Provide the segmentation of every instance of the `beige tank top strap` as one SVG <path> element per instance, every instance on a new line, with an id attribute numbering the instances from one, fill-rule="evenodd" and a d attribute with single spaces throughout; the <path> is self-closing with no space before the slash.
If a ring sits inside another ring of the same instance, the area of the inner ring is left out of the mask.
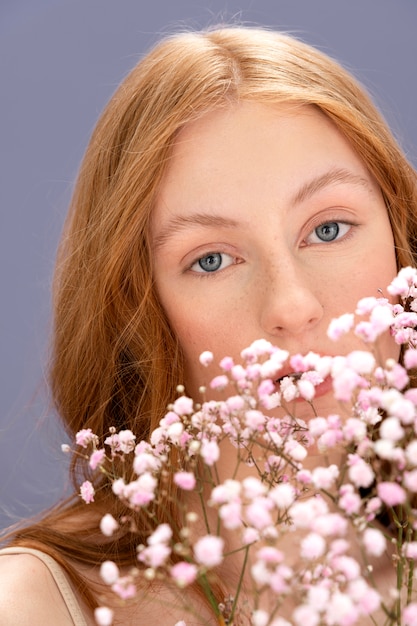
<path id="1" fill-rule="evenodd" d="M 38 550 L 22 547 L 10 547 L 8 548 L 0 549 L 0 555 L 26 554 L 30 554 L 37 557 L 45 564 L 52 575 L 59 590 L 62 596 L 75 626 L 88 626 L 75 595 L 67 578 L 63 570 L 53 558 L 46 554 Z"/>

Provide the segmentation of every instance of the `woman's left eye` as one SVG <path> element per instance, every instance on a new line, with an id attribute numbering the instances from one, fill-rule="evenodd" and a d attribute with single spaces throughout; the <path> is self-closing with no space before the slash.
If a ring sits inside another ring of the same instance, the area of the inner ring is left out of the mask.
<path id="1" fill-rule="evenodd" d="M 224 253 L 215 252 L 211 252 L 208 254 L 203 256 L 198 259 L 191 265 L 190 270 L 199 273 L 214 273 L 228 266 L 233 264 L 235 260 L 231 255 Z"/>
<path id="2" fill-rule="evenodd" d="M 342 237 L 348 233 L 352 226 L 352 224 L 338 221 L 327 221 L 317 226 L 308 236 L 305 241 L 309 244 L 320 243 L 327 243 L 332 242 Z"/>

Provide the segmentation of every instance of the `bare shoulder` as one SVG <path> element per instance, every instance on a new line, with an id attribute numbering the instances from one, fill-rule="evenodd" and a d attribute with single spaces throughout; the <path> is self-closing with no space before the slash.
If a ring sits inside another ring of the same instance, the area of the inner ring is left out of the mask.
<path id="1" fill-rule="evenodd" d="M 0 555 L 0 626 L 33 626 L 33 624 L 53 624 L 57 626 L 74 626 L 59 590 L 53 578 L 46 565 L 36 556 L 30 554 Z"/>
<path id="2" fill-rule="evenodd" d="M 185 622 L 186 626 L 215 626 L 219 623 L 211 609 L 198 596 L 182 591 L 168 588 L 163 585 L 150 586 L 145 589 L 141 590 L 133 601 L 115 611 L 113 626 L 147 626 L 151 624 L 172 625 Z"/>

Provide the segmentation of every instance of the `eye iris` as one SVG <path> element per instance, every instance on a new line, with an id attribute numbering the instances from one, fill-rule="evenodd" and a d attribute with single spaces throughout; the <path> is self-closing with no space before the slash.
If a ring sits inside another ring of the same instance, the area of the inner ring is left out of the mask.
<path id="1" fill-rule="evenodd" d="M 323 241 L 330 241 L 334 240 L 337 236 L 339 232 L 339 226 L 337 222 L 330 222 L 321 225 L 315 229 L 317 236 Z"/>
<path id="2" fill-rule="evenodd" d="M 222 262 L 222 258 L 220 253 L 213 253 L 215 254 L 210 254 L 204 257 L 198 261 L 199 265 L 204 271 L 211 272 L 218 270 L 221 266 Z"/>

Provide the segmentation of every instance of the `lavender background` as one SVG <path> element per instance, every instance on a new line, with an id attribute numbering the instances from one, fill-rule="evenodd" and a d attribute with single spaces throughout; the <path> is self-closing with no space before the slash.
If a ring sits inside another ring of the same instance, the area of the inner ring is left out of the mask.
<path id="1" fill-rule="evenodd" d="M 101 110 L 118 84 L 138 59 L 162 34 L 186 27 L 202 27 L 222 21 L 236 21 L 289 29 L 339 59 L 368 87 L 412 161 L 417 165 L 417 87 L 416 82 L 417 38 L 417 2 L 413 0 L 205 0 L 154 0 L 148 3 L 137 0 L 0 0 L 0 285 L 0 528 L 52 504 L 66 489 L 66 462 L 59 449 L 64 437 L 49 408 L 44 376 L 47 360 L 47 339 L 50 320 L 50 285 L 56 247 L 77 169 L 91 131 Z"/>

